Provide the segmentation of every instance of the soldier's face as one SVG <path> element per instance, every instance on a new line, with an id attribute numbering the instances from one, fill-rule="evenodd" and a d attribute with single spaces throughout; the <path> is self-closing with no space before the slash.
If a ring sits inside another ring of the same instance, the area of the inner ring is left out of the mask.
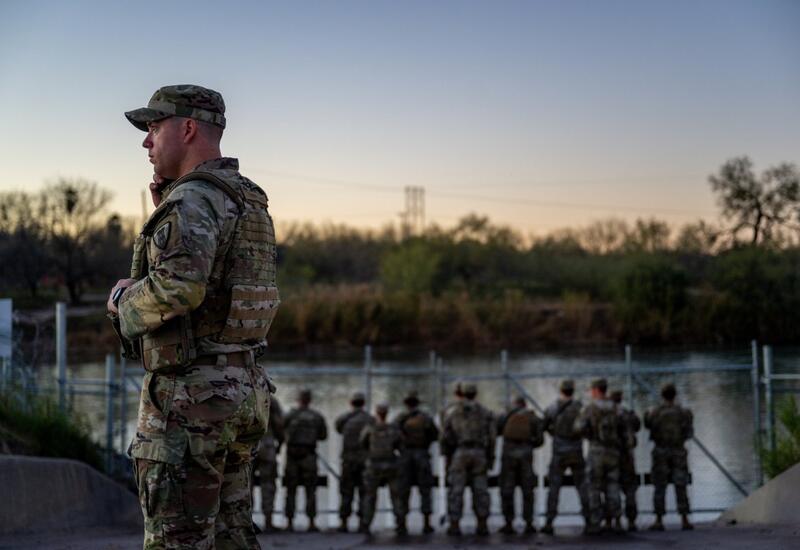
<path id="1" fill-rule="evenodd" d="M 148 123 L 148 132 L 142 144 L 148 151 L 149 160 L 154 166 L 154 172 L 161 177 L 174 179 L 180 176 L 180 169 L 181 163 L 186 153 L 186 149 L 181 130 L 182 119 L 178 117 L 172 117 Z"/>

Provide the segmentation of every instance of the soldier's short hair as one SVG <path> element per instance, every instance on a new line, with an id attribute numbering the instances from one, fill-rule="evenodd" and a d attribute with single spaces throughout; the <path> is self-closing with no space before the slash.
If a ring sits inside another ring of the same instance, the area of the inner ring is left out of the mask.
<path id="1" fill-rule="evenodd" d="M 464 396 L 468 399 L 472 399 L 476 396 L 478 392 L 476 384 L 472 383 L 466 383 L 462 385 L 462 391 Z"/>
<path id="2" fill-rule="evenodd" d="M 364 393 L 360 392 L 355 392 L 351 397 L 350 404 L 355 407 L 360 407 L 365 404 L 366 400 Z"/>
<path id="3" fill-rule="evenodd" d="M 379 403 L 378 405 L 377 403 L 375 410 L 377 415 L 381 416 L 383 417 L 387 415 L 389 410 L 389 405 L 386 403 Z"/>
<path id="4" fill-rule="evenodd" d="M 412 407 L 416 406 L 421 402 L 416 391 L 413 390 L 408 392 L 408 393 L 404 399 L 403 403 L 408 406 Z"/>
<path id="5" fill-rule="evenodd" d="M 597 378 L 592 381 L 590 388 L 599 390 L 602 393 L 606 393 L 608 386 L 606 378 Z"/>
<path id="6" fill-rule="evenodd" d="M 567 396 L 573 395 L 575 388 L 575 384 L 573 379 L 569 379 L 562 380 L 559 388 L 562 393 Z"/>
<path id="7" fill-rule="evenodd" d="M 618 404 L 622 402 L 623 392 L 620 390 L 615 390 L 610 393 L 610 397 L 613 402 L 618 403 Z"/>
<path id="8" fill-rule="evenodd" d="M 662 386 L 661 391 L 661 396 L 666 400 L 671 401 L 677 396 L 677 391 L 675 385 L 671 383 L 667 383 Z"/>
<path id="9" fill-rule="evenodd" d="M 514 396 L 513 403 L 515 406 L 522 407 L 526 406 L 526 401 L 525 397 L 521 395 Z"/>
<path id="10" fill-rule="evenodd" d="M 298 392 L 298 400 L 304 403 L 310 403 L 312 399 L 312 393 L 310 389 L 306 388 L 302 389 Z"/>

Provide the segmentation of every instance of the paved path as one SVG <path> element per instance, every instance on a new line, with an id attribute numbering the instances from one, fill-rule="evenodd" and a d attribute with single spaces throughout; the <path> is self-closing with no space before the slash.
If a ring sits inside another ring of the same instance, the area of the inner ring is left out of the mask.
<path id="1" fill-rule="evenodd" d="M 750 550 L 800 548 L 800 520 L 796 527 L 724 527 L 711 524 L 700 524 L 694 532 L 671 531 L 660 533 L 643 531 L 624 536 L 606 535 L 589 538 L 581 536 L 578 528 L 563 528 L 557 537 L 538 535 L 532 537 L 493 535 L 487 538 L 479 538 L 469 535 L 454 539 L 438 533 L 430 536 L 411 536 L 398 540 L 388 532 L 367 537 L 362 535 L 332 533 L 259 535 L 262 548 L 317 550 L 340 550 L 371 547 L 386 550 L 406 548 L 445 549 L 484 549 L 488 546 L 516 550 L 531 550 L 550 547 L 562 550 L 589 548 L 623 549 L 627 550 L 656 549 L 706 550 L 716 548 Z M 0 549 L 107 550 L 139 550 L 143 540 L 140 533 L 96 529 L 79 533 L 50 533 L 43 535 L 0 536 Z"/>

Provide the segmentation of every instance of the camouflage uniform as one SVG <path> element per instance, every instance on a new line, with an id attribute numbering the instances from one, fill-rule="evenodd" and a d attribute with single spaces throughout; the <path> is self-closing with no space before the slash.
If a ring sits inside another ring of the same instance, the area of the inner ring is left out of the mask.
<path id="1" fill-rule="evenodd" d="M 432 514 L 432 490 L 434 485 L 429 448 L 439 437 L 439 431 L 430 415 L 414 407 L 395 418 L 394 423 L 403 433 L 405 446 L 402 456 L 402 474 L 401 478 L 403 499 L 408 504 L 412 485 L 416 485 L 420 493 L 421 507 L 421 513 L 426 516 Z"/>
<path id="2" fill-rule="evenodd" d="M 634 411 L 619 406 L 620 413 L 624 428 L 625 440 L 620 452 L 620 485 L 625 497 L 625 514 L 629 523 L 629 527 L 634 524 L 638 514 L 636 499 L 636 494 L 639 484 L 639 480 L 636 472 L 634 452 L 636 444 L 636 434 L 641 428 L 641 421 Z"/>
<path id="3" fill-rule="evenodd" d="M 533 450 L 543 444 L 543 422 L 534 412 L 526 408 L 523 404 L 512 409 L 498 420 L 497 431 L 503 438 L 500 478 L 500 489 L 503 513 L 506 522 L 506 526 L 510 528 L 514 518 L 514 493 L 517 485 L 521 488 L 523 500 L 522 516 L 529 530 L 532 530 L 534 506 L 534 491 L 536 480 L 533 468 Z"/>
<path id="4" fill-rule="evenodd" d="M 685 441 L 693 437 L 693 417 L 691 411 L 673 403 L 665 402 L 645 414 L 644 424 L 650 431 L 650 437 L 656 443 L 652 453 L 652 466 L 651 475 L 654 488 L 654 511 L 659 516 L 665 515 L 665 497 L 667 485 L 670 481 L 674 484 L 678 509 L 679 513 L 685 516 L 690 512 L 687 490 L 689 479 L 687 452 L 684 446 Z"/>
<path id="5" fill-rule="evenodd" d="M 546 409 L 544 417 L 544 429 L 552 435 L 552 455 L 548 472 L 549 488 L 547 506 L 547 522 L 551 525 L 557 514 L 560 489 L 563 483 L 563 477 L 567 469 L 571 470 L 574 481 L 574 485 L 579 494 L 583 516 L 588 523 L 589 507 L 588 488 L 585 477 L 585 464 L 583 453 L 581 435 L 574 432 L 574 422 L 578 417 L 582 408 L 582 404 L 579 400 L 559 398 Z"/>
<path id="6" fill-rule="evenodd" d="M 340 494 L 340 517 L 342 525 L 346 527 L 347 521 L 352 512 L 352 502 L 357 488 L 361 510 L 365 493 L 364 478 L 364 470 L 367 457 L 367 453 L 360 440 L 361 434 L 365 427 L 374 421 L 373 417 L 360 407 L 338 417 L 335 422 L 336 431 L 343 435 L 343 439 L 341 455 L 341 477 L 339 482 Z"/>
<path id="7" fill-rule="evenodd" d="M 299 407 L 291 410 L 285 418 L 286 441 L 287 447 L 287 458 L 284 471 L 284 482 L 286 489 L 285 514 L 291 526 L 295 512 L 296 491 L 298 486 L 304 486 L 306 501 L 306 513 L 312 525 L 316 515 L 317 458 L 316 451 L 317 442 L 327 439 L 327 429 L 323 416 L 318 412 L 307 407 Z"/>
<path id="8" fill-rule="evenodd" d="M 400 454 L 403 448 L 402 434 L 396 426 L 383 422 L 369 424 L 365 427 L 360 438 L 362 446 L 367 450 L 367 460 L 364 475 L 365 494 L 361 519 L 361 531 L 367 531 L 374 517 L 378 491 L 380 486 L 385 484 L 389 487 L 393 510 L 398 528 L 405 532 L 405 518 L 407 514 L 406 504 L 403 499 L 400 475 Z"/>
<path id="9" fill-rule="evenodd" d="M 440 443 L 442 451 L 448 462 L 447 472 L 449 485 L 448 492 L 448 514 L 451 524 L 457 524 L 463 514 L 463 494 L 467 484 L 471 487 L 474 512 L 479 521 L 485 522 L 490 512 L 490 499 L 488 489 L 488 471 L 494 460 L 496 432 L 492 413 L 474 400 L 465 399 L 450 406 L 446 413 Z"/>
<path id="10" fill-rule="evenodd" d="M 129 357 L 140 356 L 145 369 L 136 434 L 130 447 L 145 523 L 144 548 L 258 548 L 251 520 L 251 470 L 258 443 L 267 431 L 270 383 L 254 358 L 265 350 L 267 332 L 279 302 L 275 285 L 275 242 L 265 194 L 254 183 L 240 175 L 236 159 L 221 158 L 205 161 L 192 172 L 163 188 L 162 200 L 137 238 L 130 276 L 138 281 L 127 289 L 118 302 L 119 316 L 112 316 Z M 218 93 L 198 86 L 165 86 L 154 94 L 148 107 L 125 114 L 136 127 L 147 131 L 147 122 L 178 115 L 225 127 L 224 103 Z M 251 291 L 241 300 L 236 292 L 245 284 Z M 253 320 L 242 323 L 239 314 L 246 309 Z M 260 267 L 252 269 L 242 264 L 245 257 Z M 259 225 L 248 232 L 249 224 Z"/>
<path id="11" fill-rule="evenodd" d="M 271 526 L 276 490 L 276 482 L 278 474 L 277 457 L 281 446 L 285 438 L 284 421 L 282 412 L 278 399 L 272 396 L 270 403 L 270 411 L 268 432 L 261 442 L 254 467 L 259 473 L 261 493 L 262 511 L 265 517 L 265 523 L 268 530 Z"/>
<path id="12" fill-rule="evenodd" d="M 575 423 L 575 431 L 584 435 L 590 443 L 587 465 L 587 475 L 589 483 L 590 527 L 597 530 L 606 514 L 617 519 L 620 515 L 620 452 L 624 439 L 623 426 L 615 404 L 610 399 L 594 399 L 581 412 Z"/>

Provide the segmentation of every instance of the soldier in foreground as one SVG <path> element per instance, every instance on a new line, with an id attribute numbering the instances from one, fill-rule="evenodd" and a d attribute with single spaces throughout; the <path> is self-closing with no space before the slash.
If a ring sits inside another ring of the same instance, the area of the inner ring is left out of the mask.
<path id="1" fill-rule="evenodd" d="M 488 535 L 487 521 L 490 511 L 490 499 L 488 489 L 488 470 L 494 460 L 496 432 L 492 413 L 476 401 L 477 387 L 471 384 L 457 384 L 455 394 L 458 401 L 448 408 L 443 424 L 440 446 L 447 462 L 448 487 L 448 512 L 449 520 L 448 535 L 457 536 L 461 534 L 459 522 L 463 512 L 463 494 L 467 485 L 471 486 L 473 507 L 477 520 L 477 534 L 481 536 Z"/>
<path id="2" fill-rule="evenodd" d="M 497 432 L 502 435 L 503 440 L 500 479 L 500 490 L 505 524 L 501 531 L 505 534 L 513 534 L 514 504 L 514 493 L 517 485 L 522 490 L 523 507 L 522 516 L 525 522 L 525 534 L 536 534 L 533 520 L 534 510 L 534 491 L 536 480 L 533 468 L 533 450 L 543 444 L 543 421 L 531 410 L 527 408 L 525 399 L 520 396 L 515 399 L 512 408 L 497 421 Z"/>
<path id="3" fill-rule="evenodd" d="M 273 395 L 270 402 L 270 414 L 267 434 L 262 440 L 259 449 L 255 467 L 259 472 L 261 492 L 262 509 L 265 519 L 264 533 L 271 533 L 276 530 L 272 522 L 276 489 L 276 483 L 278 471 L 277 462 L 277 457 L 285 437 L 283 413 L 278 401 Z"/>
<path id="4" fill-rule="evenodd" d="M 287 448 L 287 458 L 284 473 L 284 481 L 286 488 L 285 513 L 289 531 L 293 531 L 293 523 L 295 508 L 296 491 L 298 486 L 304 486 L 306 501 L 306 513 L 309 519 L 309 531 L 319 531 L 315 524 L 316 506 L 317 458 L 316 450 L 317 442 L 327 439 L 327 429 L 323 416 L 318 412 L 310 408 L 312 393 L 308 388 L 299 391 L 297 407 L 291 410 L 285 418 L 285 425 Z"/>
<path id="5" fill-rule="evenodd" d="M 585 479 L 585 464 L 582 447 L 582 436 L 573 430 L 574 424 L 582 408 L 581 402 L 573 398 L 574 390 L 574 380 L 566 379 L 560 383 L 560 397 L 546 409 L 544 417 L 544 429 L 552 435 L 552 456 L 548 473 L 549 484 L 546 523 L 540 532 L 553 535 L 553 523 L 557 513 L 560 489 L 563 483 L 563 477 L 567 470 L 571 471 L 576 489 L 580 497 L 581 507 L 585 522 L 588 526 L 589 515 L 588 488 Z"/>
<path id="6" fill-rule="evenodd" d="M 655 487 L 654 498 L 654 508 L 656 515 L 656 521 L 649 529 L 663 531 L 664 527 L 662 519 L 665 512 L 665 500 L 667 484 L 671 481 L 674 485 L 678 510 L 682 518 L 682 529 L 687 530 L 694 529 L 688 518 L 690 510 L 687 492 L 689 477 L 687 453 L 684 443 L 693 437 L 693 416 L 691 411 L 675 403 L 677 393 L 674 384 L 667 384 L 662 387 L 661 394 L 663 401 L 660 405 L 648 411 L 645 415 L 644 424 L 650 431 L 650 436 L 655 444 L 652 454 L 652 481 Z"/>
<path id="7" fill-rule="evenodd" d="M 128 120 L 146 135 L 143 143 L 155 172 L 150 192 L 156 207 L 136 241 L 130 277 L 119 281 L 110 293 L 107 306 L 128 358 L 141 358 L 145 370 L 136 433 L 130 448 L 144 517 L 146 549 L 177 548 L 258 548 L 251 518 L 251 470 L 258 443 L 267 431 L 270 383 L 256 360 L 267 347 L 266 336 L 279 303 L 275 277 L 275 238 L 266 195 L 257 185 L 239 173 L 237 159 L 221 157 L 220 142 L 226 124 L 224 99 L 218 92 L 195 85 L 174 85 L 157 89 L 146 107 L 124 113 Z"/>
<path id="8" fill-rule="evenodd" d="M 404 400 L 406 410 L 395 418 L 394 423 L 402 432 L 405 445 L 402 456 L 401 465 L 401 482 L 402 496 L 407 510 L 412 485 L 416 485 L 420 494 L 421 510 L 424 520 L 423 533 L 429 534 L 434 531 L 431 523 L 432 505 L 432 489 L 434 485 L 434 479 L 431 468 L 430 445 L 438 439 L 439 431 L 430 415 L 419 409 L 420 401 L 416 392 L 411 391 Z"/>
<path id="9" fill-rule="evenodd" d="M 634 452 L 637 442 L 636 434 L 641 428 L 641 421 L 634 411 L 626 408 L 622 405 L 623 391 L 616 390 L 611 393 L 611 399 L 616 405 L 623 424 L 624 434 L 623 444 L 620 450 L 620 486 L 625 498 L 625 512 L 628 530 L 632 532 L 637 531 L 636 522 L 638 511 L 636 500 L 636 494 L 639 484 L 638 477 L 636 471 Z M 622 527 L 618 524 L 617 529 Z"/>
<path id="10" fill-rule="evenodd" d="M 360 436 L 361 443 L 367 452 L 367 461 L 364 475 L 366 488 L 359 532 L 368 534 L 370 525 L 374 517 L 378 491 L 381 485 L 388 484 L 396 523 L 396 533 L 401 536 L 407 534 L 406 522 L 407 504 L 402 495 L 400 468 L 400 457 L 403 447 L 402 433 L 398 427 L 387 422 L 388 406 L 380 403 L 376 408 L 375 422 L 367 425 Z"/>
<path id="11" fill-rule="evenodd" d="M 622 421 L 614 403 L 606 397 L 607 383 L 604 377 L 591 382 L 591 401 L 581 412 L 575 423 L 575 431 L 587 438 L 590 444 L 587 468 L 589 483 L 590 521 L 584 533 L 589 534 L 598 534 L 601 530 L 601 523 L 604 517 L 611 517 L 615 522 L 615 532 L 625 532 L 619 527 L 620 505 L 620 451 L 624 437 Z"/>
<path id="12" fill-rule="evenodd" d="M 339 532 L 348 532 L 347 522 L 352 512 L 352 504 L 355 491 L 358 490 L 359 504 L 359 510 L 363 513 L 363 502 L 365 493 L 364 478 L 364 470 L 367 457 L 367 452 L 360 440 L 361 433 L 367 425 L 373 422 L 373 418 L 364 410 L 365 400 L 364 393 L 356 392 L 350 400 L 351 410 L 335 419 L 335 430 L 343 436 L 341 456 L 340 502 L 340 523 Z"/>

